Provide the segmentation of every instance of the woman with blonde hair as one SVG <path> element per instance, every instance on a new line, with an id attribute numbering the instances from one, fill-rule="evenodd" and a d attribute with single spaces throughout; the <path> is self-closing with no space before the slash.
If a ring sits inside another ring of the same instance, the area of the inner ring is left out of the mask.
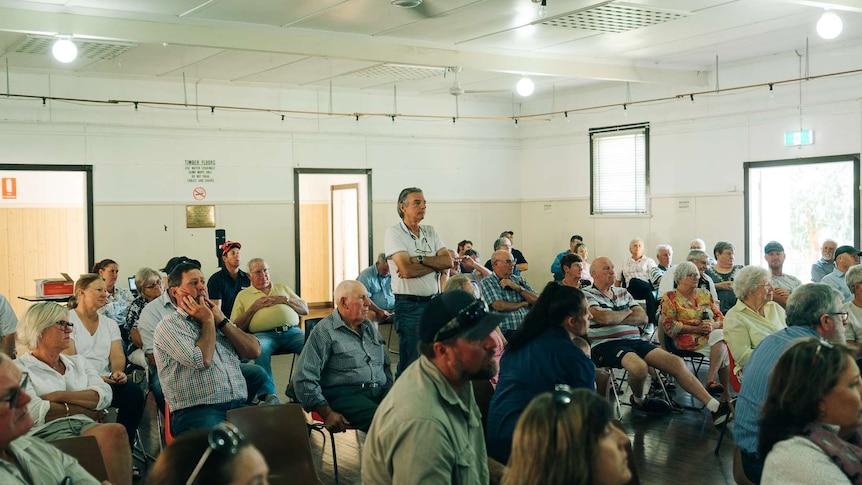
<path id="1" fill-rule="evenodd" d="M 131 451 L 125 431 L 120 424 L 100 424 L 104 410 L 110 405 L 112 398 L 111 388 L 83 356 L 61 354 L 71 344 L 70 335 L 74 327 L 64 307 L 52 302 L 39 302 L 30 307 L 21 319 L 17 331 L 17 341 L 30 351 L 15 360 L 22 372 L 27 374 L 27 383 L 24 387 L 31 400 L 27 405 L 27 410 L 35 423 L 30 435 L 49 441 L 69 437 L 89 435 L 96 437 L 111 482 L 117 485 L 130 484 L 132 475 Z"/>
<path id="2" fill-rule="evenodd" d="M 145 401 L 139 387 L 130 381 L 125 373 L 126 361 L 118 326 L 113 320 L 98 312 L 107 303 L 108 295 L 104 279 L 97 274 L 83 274 L 76 282 L 74 295 L 68 301 L 68 317 L 70 322 L 74 324 L 70 336 L 72 340 L 63 353 L 69 355 L 79 354 L 85 358 L 101 377 L 103 381 L 111 387 L 113 398 L 110 405 L 118 409 L 117 422 L 123 425 L 126 429 L 130 446 L 134 443 L 135 435 L 143 414 Z"/>
<path id="3" fill-rule="evenodd" d="M 501 485 L 621 485 L 629 482 L 634 475 L 629 467 L 626 449 L 629 441 L 625 433 L 611 422 L 612 411 L 610 405 L 594 392 L 586 389 L 575 389 L 563 384 L 556 386 L 554 391 L 540 394 L 532 400 L 518 420 L 513 439 L 511 455 Z"/>

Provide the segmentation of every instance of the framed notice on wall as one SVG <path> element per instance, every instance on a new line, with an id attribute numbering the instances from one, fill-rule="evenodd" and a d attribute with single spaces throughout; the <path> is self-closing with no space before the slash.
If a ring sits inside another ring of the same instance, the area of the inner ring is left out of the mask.
<path id="1" fill-rule="evenodd" d="M 187 228 L 215 228 L 215 205 L 188 205 L 186 208 L 186 218 Z"/>

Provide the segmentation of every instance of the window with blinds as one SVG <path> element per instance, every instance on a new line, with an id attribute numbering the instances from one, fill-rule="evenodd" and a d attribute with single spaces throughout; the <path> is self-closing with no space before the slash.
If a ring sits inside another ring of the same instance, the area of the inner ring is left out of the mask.
<path id="1" fill-rule="evenodd" d="M 590 130 L 591 210 L 592 215 L 611 214 L 648 214 L 649 178 L 649 124 L 637 124 L 593 129 Z"/>

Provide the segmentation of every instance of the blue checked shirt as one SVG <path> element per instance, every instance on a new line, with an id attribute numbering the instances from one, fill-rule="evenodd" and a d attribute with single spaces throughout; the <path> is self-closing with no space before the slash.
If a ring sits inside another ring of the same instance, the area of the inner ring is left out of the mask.
<path id="1" fill-rule="evenodd" d="M 389 387 L 394 383 L 385 342 L 369 320 L 365 320 L 360 326 L 358 333 L 345 323 L 336 310 L 315 325 L 299 357 L 297 365 L 298 369 L 292 380 L 296 396 L 307 411 L 317 406 L 329 405 L 322 392 L 327 388 L 338 386 L 376 383 L 382 387 Z"/>
<path id="2" fill-rule="evenodd" d="M 500 300 L 510 302 L 517 303 L 526 301 L 519 292 L 514 290 L 501 288 L 500 283 L 501 280 L 494 272 L 480 281 L 481 289 L 481 294 L 488 307 L 490 312 L 502 315 L 506 319 L 499 325 L 502 331 L 513 330 L 518 330 L 522 326 L 525 316 L 529 313 L 530 307 L 526 306 L 513 311 L 503 312 L 499 312 L 493 309 L 492 304 L 496 301 Z M 521 276 L 511 275 L 508 279 L 525 289 L 535 293 L 533 289 Z"/>

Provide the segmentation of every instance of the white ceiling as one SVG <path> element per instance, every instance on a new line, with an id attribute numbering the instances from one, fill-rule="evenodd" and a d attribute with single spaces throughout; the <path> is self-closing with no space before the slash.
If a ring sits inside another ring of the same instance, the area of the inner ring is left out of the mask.
<path id="1" fill-rule="evenodd" d="M 302 86 L 329 86 L 364 90 L 387 89 L 396 83 L 399 91 L 426 94 L 446 93 L 453 82 L 451 75 L 444 79 L 445 66 L 461 66 L 460 80 L 464 90 L 502 90 L 507 97 L 522 74 L 530 74 L 541 92 L 557 91 L 608 81 L 647 82 L 689 87 L 706 86 L 717 55 L 724 64 L 801 49 L 809 37 L 812 50 L 826 50 L 862 42 L 862 0 L 820 2 L 797 0 L 631 0 L 627 2 L 588 0 L 548 0 L 546 16 L 539 17 L 537 5 L 530 0 L 427 0 L 417 9 L 398 8 L 383 0 L 0 0 L 0 67 L 7 61 L 10 69 L 179 78 Z M 591 13 L 604 6 L 618 8 L 627 5 L 676 17 L 666 22 L 618 33 L 546 25 L 577 11 Z M 105 60 L 83 57 L 65 66 L 45 52 L 16 53 L 34 35 L 66 34 L 77 40 L 120 43 L 118 56 Z M 837 9 L 844 20 L 844 33 L 832 42 L 819 39 L 814 27 L 825 6 Z M 400 65 L 434 69 L 399 69 Z"/>

